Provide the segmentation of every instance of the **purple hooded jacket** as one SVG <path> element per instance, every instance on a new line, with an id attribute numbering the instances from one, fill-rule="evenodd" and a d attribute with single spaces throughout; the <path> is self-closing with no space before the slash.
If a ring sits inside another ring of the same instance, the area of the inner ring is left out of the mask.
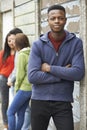
<path id="1" fill-rule="evenodd" d="M 70 33 L 66 31 L 66 37 L 59 49 L 57 53 L 48 37 L 48 33 L 44 34 L 46 35 L 41 35 L 39 39 L 33 43 L 30 54 L 28 66 L 28 79 L 32 84 L 32 97 L 30 98 L 37 100 L 42 100 L 61 101 L 66 101 L 71 102 L 73 101 L 73 97 L 74 81 L 79 81 L 83 78 L 85 71 L 84 60 L 83 51 L 83 47 L 82 40 L 76 37 L 75 34 L 71 33 Z M 51 69 L 50 73 L 42 72 L 41 70 L 41 66 L 43 63 L 48 63 L 51 67 Z M 71 67 L 68 68 L 65 66 L 69 64 L 71 64 Z"/>

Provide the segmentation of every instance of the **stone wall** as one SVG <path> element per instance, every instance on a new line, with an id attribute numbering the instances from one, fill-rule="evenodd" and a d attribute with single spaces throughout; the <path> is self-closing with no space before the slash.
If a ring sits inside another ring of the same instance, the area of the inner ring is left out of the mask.
<path id="1" fill-rule="evenodd" d="M 14 7 L 14 22 L 15 26 L 21 28 L 25 34 L 29 37 L 30 42 L 32 45 L 32 42 L 35 38 L 35 32 L 36 34 L 35 29 L 35 4 L 34 0 L 21 0 L 23 1 L 19 0 L 15 0 Z"/>

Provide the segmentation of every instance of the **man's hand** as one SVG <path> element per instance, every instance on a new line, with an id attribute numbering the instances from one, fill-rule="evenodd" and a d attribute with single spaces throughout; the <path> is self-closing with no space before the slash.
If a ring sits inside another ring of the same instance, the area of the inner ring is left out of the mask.
<path id="1" fill-rule="evenodd" d="M 41 67 L 41 70 L 44 72 L 50 72 L 50 65 L 46 63 L 43 63 Z M 71 64 L 69 64 L 64 67 L 68 67 L 67 68 L 71 67 Z"/>
<path id="2" fill-rule="evenodd" d="M 65 66 L 68 68 L 71 67 L 71 64 L 69 64 Z"/>
<path id="3" fill-rule="evenodd" d="M 50 65 L 46 63 L 43 63 L 41 67 L 41 70 L 44 72 L 50 72 Z"/>

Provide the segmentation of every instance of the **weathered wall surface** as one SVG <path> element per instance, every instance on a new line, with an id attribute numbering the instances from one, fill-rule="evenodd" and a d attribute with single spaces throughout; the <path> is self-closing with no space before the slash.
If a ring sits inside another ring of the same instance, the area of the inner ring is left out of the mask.
<path id="1" fill-rule="evenodd" d="M 5 12 L 12 9 L 13 7 L 13 0 L 1 0 L 1 12 Z"/>
<path id="2" fill-rule="evenodd" d="M 35 38 L 35 32 L 36 34 L 35 29 L 35 4 L 34 0 L 21 0 L 23 1 L 19 0 L 15 0 L 14 7 L 14 22 L 15 26 L 21 28 L 25 34 L 29 37 L 31 45 L 32 43 L 32 42 Z"/>
<path id="3" fill-rule="evenodd" d="M 11 11 L 13 14 L 13 25 L 12 29 L 14 27 L 18 27 L 22 29 L 25 34 L 29 37 L 30 43 L 31 44 L 33 43 L 31 42 L 35 39 L 36 33 L 36 26 L 35 28 L 36 16 L 35 18 L 36 14 L 35 16 L 36 10 L 36 6 L 34 5 L 36 5 L 34 0 L 14 0 L 16 1 L 10 0 L 12 1 L 6 0 L 1 0 L 1 10 L 2 16 L 9 11 Z M 9 31 L 7 28 L 7 32 Z M 7 3 L 9 4 L 6 4 Z"/>
<path id="4" fill-rule="evenodd" d="M 84 52 L 85 66 L 85 75 L 84 79 L 81 83 L 80 92 L 80 118 L 81 116 L 80 123 L 80 130 L 87 130 L 87 0 L 80 0 L 80 15 L 81 13 L 80 22 L 80 34 L 82 39 L 84 43 Z"/>
<path id="5" fill-rule="evenodd" d="M 2 44 L 4 44 L 4 41 L 7 34 L 9 30 L 13 28 L 13 0 L 9 1 L 10 0 L 5 1 L 7 0 L 3 0 L 2 2 L 1 0 L 1 13 L 2 17 L 1 15 L 2 19 Z M 3 47 L 3 46 L 2 45 L 2 47 Z"/>
<path id="6" fill-rule="evenodd" d="M 1 51 L 2 43 L 2 21 L 1 12 L 0 14 L 0 49 Z"/>

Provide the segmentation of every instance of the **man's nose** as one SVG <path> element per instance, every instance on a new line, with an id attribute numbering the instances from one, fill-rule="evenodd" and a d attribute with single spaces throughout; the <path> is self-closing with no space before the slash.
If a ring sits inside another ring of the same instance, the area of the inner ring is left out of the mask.
<path id="1" fill-rule="evenodd" d="M 56 17 L 55 22 L 59 22 L 59 19 L 57 18 Z"/>

